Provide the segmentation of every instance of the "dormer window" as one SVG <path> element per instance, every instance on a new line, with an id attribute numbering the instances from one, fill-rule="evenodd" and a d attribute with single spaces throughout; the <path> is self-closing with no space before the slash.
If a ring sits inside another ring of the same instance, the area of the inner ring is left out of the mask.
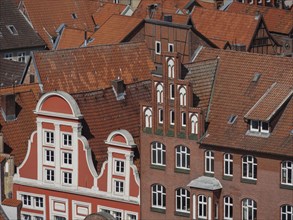
<path id="1" fill-rule="evenodd" d="M 268 122 L 266 122 L 255 120 L 251 120 L 250 123 L 250 131 L 253 132 L 268 133 L 269 133 L 269 126 Z"/>
<path id="2" fill-rule="evenodd" d="M 8 30 L 9 30 L 12 35 L 18 35 L 18 33 L 15 27 L 13 26 L 15 25 L 8 25 L 6 26 Z"/>

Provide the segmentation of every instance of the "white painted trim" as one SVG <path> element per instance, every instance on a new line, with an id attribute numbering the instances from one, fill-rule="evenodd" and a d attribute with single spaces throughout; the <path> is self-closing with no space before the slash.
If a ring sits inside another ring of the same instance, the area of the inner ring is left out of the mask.
<path id="1" fill-rule="evenodd" d="M 45 215 L 32 212 L 22 211 L 21 212 L 21 219 L 23 219 L 22 216 L 25 215 L 30 215 L 31 216 L 31 220 L 35 220 L 35 217 L 42 217 L 43 219 L 43 220 L 47 219 L 45 217 Z"/>
<path id="2" fill-rule="evenodd" d="M 196 200 L 196 196 L 194 193 L 193 198 L 193 211 L 192 215 L 194 220 L 196 220 L 197 213 L 196 212 L 196 206 L 197 208 L 196 204 L 197 206 L 196 202 L 197 198 Z"/>
<path id="3" fill-rule="evenodd" d="M 58 197 L 49 196 L 49 213 L 50 219 L 54 219 L 55 214 L 56 215 L 64 217 L 67 219 L 68 217 L 68 199 L 66 199 Z M 58 202 L 66 204 L 65 205 L 65 212 L 59 212 L 55 210 L 54 209 L 53 204 L 54 206 L 54 202 Z"/>
<path id="4" fill-rule="evenodd" d="M 210 195 L 208 198 L 208 220 L 211 220 L 212 219 L 212 215 L 211 217 L 212 213 L 212 203 Z"/>
<path id="5" fill-rule="evenodd" d="M 118 158 L 114 158 L 113 161 L 113 167 L 114 167 L 112 175 L 113 174 L 119 176 L 125 176 L 126 174 L 126 160 L 125 160 Z M 122 172 L 118 172 L 116 171 L 117 163 L 118 162 L 122 162 L 123 164 L 124 171 Z"/>
<path id="6" fill-rule="evenodd" d="M 105 139 L 105 144 L 113 145 L 123 147 L 129 148 L 133 148 L 137 146 L 136 145 L 132 136 L 127 130 L 121 129 L 122 130 L 117 130 L 110 133 L 107 139 L 106 141 Z M 113 137 L 117 135 L 119 135 L 123 136 L 126 141 L 126 143 L 124 143 L 113 141 L 112 140 Z"/>
<path id="7" fill-rule="evenodd" d="M 124 219 L 129 220 L 128 215 L 135 215 L 136 216 L 136 220 L 138 220 L 138 213 L 136 212 L 129 211 L 125 210 L 125 215 Z"/>
<path id="8" fill-rule="evenodd" d="M 88 215 L 92 213 L 92 205 L 91 203 L 83 202 L 75 200 L 72 200 L 72 218 L 75 219 L 80 218 L 84 219 L 85 217 L 86 216 L 78 215 L 77 213 L 78 209 L 77 211 L 77 206 L 83 206 L 88 208 L 88 212 L 87 216 Z"/>

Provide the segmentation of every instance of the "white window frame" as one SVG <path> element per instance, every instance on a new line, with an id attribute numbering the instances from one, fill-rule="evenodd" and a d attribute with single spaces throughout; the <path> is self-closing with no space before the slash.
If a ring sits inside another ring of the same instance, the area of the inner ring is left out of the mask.
<path id="1" fill-rule="evenodd" d="M 190 149 L 188 147 L 181 145 L 177 145 L 175 149 L 176 153 L 176 168 L 181 169 L 191 170 L 190 169 Z"/>
<path id="2" fill-rule="evenodd" d="M 44 174 L 45 178 L 44 178 L 46 182 L 54 183 L 56 178 L 55 177 L 55 170 L 53 169 L 45 168 L 45 170 Z M 49 178 L 48 180 L 48 176 L 49 174 Z M 52 179 L 53 176 L 53 181 Z"/>
<path id="3" fill-rule="evenodd" d="M 18 32 L 14 25 L 6 25 L 7 28 L 12 35 L 18 35 Z M 15 30 L 10 30 L 13 29 Z"/>
<path id="4" fill-rule="evenodd" d="M 246 179 L 257 180 L 257 160 L 254 156 L 250 155 L 246 155 L 242 157 L 242 178 Z M 245 171 L 245 166 L 246 168 L 246 174 Z"/>
<path id="5" fill-rule="evenodd" d="M 36 207 L 40 209 L 43 209 L 44 207 L 44 198 L 43 197 L 35 196 L 34 199 L 34 207 Z M 43 204 L 42 205 L 42 206 L 39 205 Z"/>
<path id="6" fill-rule="evenodd" d="M 23 207 L 32 208 L 33 206 L 33 199 L 31 195 L 23 194 L 22 193 L 21 198 L 23 205 Z"/>
<path id="7" fill-rule="evenodd" d="M 163 102 L 163 94 L 164 88 L 163 90 L 163 85 L 162 83 L 158 83 L 156 86 L 157 101 L 157 103 L 162 104 Z"/>
<path id="8" fill-rule="evenodd" d="M 9 52 L 10 53 L 5 53 L 4 55 L 4 59 L 11 60 L 13 60 L 13 53 Z"/>
<path id="9" fill-rule="evenodd" d="M 269 134 L 270 132 L 269 123 L 267 122 L 255 120 L 250 120 L 250 131 L 252 132 L 256 132 L 265 134 Z M 267 129 L 264 129 L 264 125 L 267 125 Z M 255 128 L 253 124 L 254 122 L 256 126 L 257 125 L 257 129 L 256 127 Z"/>
<path id="10" fill-rule="evenodd" d="M 151 161 L 152 165 L 161 166 L 166 166 L 166 148 L 164 144 L 154 141 L 156 142 L 152 142 L 151 147 Z"/>
<path id="11" fill-rule="evenodd" d="M 44 130 L 44 145 L 51 146 L 53 146 L 55 142 L 55 135 L 53 130 Z M 47 139 L 47 138 L 49 138 L 49 143 Z M 52 135 L 53 136 L 48 136 L 48 135 Z"/>
<path id="12" fill-rule="evenodd" d="M 72 134 L 70 133 L 62 133 L 62 146 L 65 147 L 72 147 Z M 68 138 L 70 139 L 67 139 Z"/>
<path id="13" fill-rule="evenodd" d="M 148 128 L 152 128 L 152 110 L 150 108 L 146 108 L 145 112 L 144 110 L 145 120 L 145 127 Z"/>
<path id="14" fill-rule="evenodd" d="M 224 202 L 224 207 L 223 205 L 224 211 L 223 209 L 224 216 L 224 220 L 232 220 L 233 218 L 233 198 L 229 196 L 226 196 L 223 198 Z"/>
<path id="15" fill-rule="evenodd" d="M 155 208 L 162 209 L 166 209 L 166 190 L 164 186 L 159 184 L 155 184 L 151 186 L 152 202 L 152 207 Z M 155 197 L 155 204 L 154 201 L 154 195 Z"/>
<path id="16" fill-rule="evenodd" d="M 259 121 L 254 120 L 250 120 L 250 131 L 255 132 L 259 132 Z M 254 128 L 253 123 L 257 123 L 257 128 Z"/>
<path id="17" fill-rule="evenodd" d="M 53 148 L 44 148 L 44 164 L 54 165 L 55 163 L 55 152 Z M 51 160 L 46 160 L 48 159 L 47 157 L 51 158 L 49 159 Z M 53 157 L 53 161 L 52 159 Z"/>
<path id="18" fill-rule="evenodd" d="M 26 61 L 26 53 L 24 52 L 18 52 L 17 54 L 17 58 L 18 62 L 22 62 L 25 63 Z"/>
<path id="19" fill-rule="evenodd" d="M 260 124 L 260 132 L 263 133 L 269 133 L 269 124 L 270 123 L 261 121 Z M 264 127 L 264 123 L 265 124 L 267 125 L 267 129 L 262 128 Z"/>
<path id="20" fill-rule="evenodd" d="M 155 41 L 155 53 L 158 55 L 162 54 L 161 53 L 161 42 L 159 41 Z"/>
<path id="21" fill-rule="evenodd" d="M 159 124 L 163 124 L 163 120 L 164 116 L 163 114 L 163 110 L 164 109 L 160 108 L 158 110 L 158 120 Z"/>
<path id="22" fill-rule="evenodd" d="M 125 181 L 120 179 L 113 179 L 113 190 L 114 194 L 119 195 L 124 195 L 125 191 Z"/>
<path id="23" fill-rule="evenodd" d="M 23 208 L 26 208 L 36 210 L 45 210 L 45 196 L 41 194 L 37 194 L 25 192 L 19 191 L 17 193 L 17 199 L 21 200 L 23 205 Z M 37 204 L 37 200 L 40 199 L 42 200 L 42 202 L 38 204 L 42 204 L 42 206 L 38 205 Z M 25 197 L 27 197 L 26 201 L 28 201 L 28 197 L 30 202 L 30 203 L 25 202 Z M 38 215 L 39 217 L 43 217 L 42 215 Z M 29 212 L 28 214 L 30 214 Z M 34 212 L 33 214 L 35 214 Z M 33 215 L 32 217 L 34 217 Z"/>
<path id="24" fill-rule="evenodd" d="M 186 112 L 181 112 L 181 123 L 182 127 L 186 127 L 187 119 Z"/>
<path id="25" fill-rule="evenodd" d="M 242 200 L 242 220 L 252 220 L 257 219 L 257 204 L 254 200 L 247 198 Z M 251 216 L 249 216 L 249 213 L 253 215 Z M 253 217 L 251 218 L 248 217 Z"/>
<path id="26" fill-rule="evenodd" d="M 65 167 L 72 167 L 73 157 L 73 155 L 71 151 L 62 151 L 62 166 Z M 67 155 L 70 157 L 67 158 L 66 154 Z M 71 158 L 70 156 L 68 155 L 71 155 Z"/>
<path id="27" fill-rule="evenodd" d="M 170 115 L 170 125 L 175 125 L 175 111 L 173 110 L 171 110 L 169 111 Z"/>
<path id="28" fill-rule="evenodd" d="M 180 102 L 180 106 L 186 106 L 186 89 L 183 85 L 181 88 L 180 86 L 179 92 Z"/>
<path id="29" fill-rule="evenodd" d="M 281 164 L 281 184 L 286 185 L 293 186 L 293 162 L 286 160 L 288 161 L 283 161 Z"/>
<path id="30" fill-rule="evenodd" d="M 169 92 L 170 92 L 169 96 L 170 94 L 170 100 L 174 100 L 175 98 L 175 86 L 172 82 L 169 86 L 170 90 Z"/>
<path id="31" fill-rule="evenodd" d="M 183 188 L 180 188 L 176 190 L 176 211 L 179 212 L 190 213 L 190 192 L 187 190 Z M 185 207 L 184 205 L 185 203 Z"/>
<path id="32" fill-rule="evenodd" d="M 174 51 L 174 44 L 172 43 L 168 43 L 168 52 L 169 52 L 173 53 Z M 172 47 L 172 51 L 171 49 Z"/>
<path id="33" fill-rule="evenodd" d="M 127 211 L 125 211 L 126 220 L 138 220 L 138 213 Z"/>
<path id="34" fill-rule="evenodd" d="M 73 181 L 73 173 L 70 171 L 62 171 L 62 181 L 63 185 L 72 185 Z"/>
<path id="35" fill-rule="evenodd" d="M 170 58 L 172 59 L 169 59 L 167 65 L 168 63 L 168 77 L 172 79 L 176 78 L 175 77 L 175 65 L 174 58 Z"/>
<path id="36" fill-rule="evenodd" d="M 115 175 L 117 175 L 124 176 L 125 174 L 125 170 L 126 166 L 125 168 L 126 163 L 125 160 L 114 159 L 114 168 L 113 170 Z"/>
<path id="37" fill-rule="evenodd" d="M 233 155 L 229 153 L 225 153 L 223 156 L 224 160 L 224 176 L 233 176 Z"/>
<path id="38" fill-rule="evenodd" d="M 214 152 L 210 150 L 206 150 L 208 151 L 205 151 L 205 173 L 215 174 L 214 173 Z"/>
<path id="39" fill-rule="evenodd" d="M 281 220 L 290 220 L 290 219 L 292 220 L 293 218 L 293 206 L 289 205 L 282 205 L 281 208 Z"/>
<path id="40" fill-rule="evenodd" d="M 98 210 L 100 211 L 98 212 L 103 212 L 101 211 L 111 214 L 115 219 L 116 220 L 122 220 L 123 218 L 124 211 L 120 209 L 110 208 L 112 207 L 101 206 L 99 205 L 97 209 Z M 120 213 L 120 217 L 117 217 L 117 213 Z"/>
<path id="41" fill-rule="evenodd" d="M 191 115 L 190 119 L 191 125 L 191 134 L 198 134 L 198 116 L 196 114 L 192 114 L 194 115 Z"/>
<path id="42" fill-rule="evenodd" d="M 207 207 L 208 209 L 207 204 L 207 197 L 203 195 L 199 195 L 198 198 L 198 218 L 205 219 L 207 219 L 207 211 L 208 213 Z"/>

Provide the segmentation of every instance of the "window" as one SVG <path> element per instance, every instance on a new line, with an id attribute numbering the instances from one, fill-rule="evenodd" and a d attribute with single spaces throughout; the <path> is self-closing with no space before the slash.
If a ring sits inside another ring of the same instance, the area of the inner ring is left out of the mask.
<path id="1" fill-rule="evenodd" d="M 31 196 L 27 195 L 22 195 L 22 201 L 24 206 L 31 206 L 32 205 L 32 201 Z"/>
<path id="2" fill-rule="evenodd" d="M 115 193 L 123 194 L 124 192 L 124 182 L 122 181 L 114 180 L 115 189 Z"/>
<path id="3" fill-rule="evenodd" d="M 170 125 L 174 125 L 175 123 L 175 115 L 174 110 L 170 110 Z"/>
<path id="4" fill-rule="evenodd" d="M 72 154 L 67 152 L 64 152 L 63 155 L 63 163 L 66 165 L 71 165 L 72 163 Z"/>
<path id="5" fill-rule="evenodd" d="M 281 220 L 292 220 L 293 218 L 293 206 L 287 205 L 283 205 L 281 208 Z"/>
<path id="6" fill-rule="evenodd" d="M 45 144 L 54 144 L 54 133 L 53 132 L 45 131 Z"/>
<path id="7" fill-rule="evenodd" d="M 156 89 L 157 93 L 157 103 L 163 103 L 163 87 L 161 83 L 160 82 L 157 86 L 157 91 Z"/>
<path id="8" fill-rule="evenodd" d="M 145 111 L 145 127 L 147 128 L 151 128 L 152 126 L 152 112 L 148 107 Z"/>
<path id="9" fill-rule="evenodd" d="M 188 190 L 181 188 L 176 190 L 176 211 L 183 212 L 190 212 L 190 192 Z"/>
<path id="10" fill-rule="evenodd" d="M 43 207 L 43 198 L 41 197 L 35 197 L 35 206 L 41 208 Z"/>
<path id="11" fill-rule="evenodd" d="M 68 172 L 63 172 L 63 180 L 64 184 L 72 184 L 72 173 Z"/>
<path id="12" fill-rule="evenodd" d="M 34 220 L 43 220 L 43 217 L 38 216 L 34 216 Z"/>
<path id="13" fill-rule="evenodd" d="M 170 53 L 174 52 L 174 44 L 168 43 L 168 52 L 172 52 Z"/>
<path id="14" fill-rule="evenodd" d="M 224 198 L 224 220 L 232 220 L 233 218 L 233 199 L 231 197 L 227 196 L 225 197 Z"/>
<path id="15" fill-rule="evenodd" d="M 212 173 L 213 175 L 214 171 L 214 153 L 211 151 L 206 151 L 205 154 L 205 172 L 208 173 Z"/>
<path id="16" fill-rule="evenodd" d="M 289 185 L 293 185 L 293 170 L 292 161 L 284 161 L 282 162 L 281 173 L 281 183 L 284 184 Z"/>
<path id="17" fill-rule="evenodd" d="M 31 220 L 32 219 L 30 215 L 26 214 L 24 214 L 22 215 L 23 219 L 24 220 Z"/>
<path id="18" fill-rule="evenodd" d="M 122 212 L 118 211 L 110 210 L 108 209 L 100 208 L 100 211 L 103 212 L 111 214 L 115 219 L 116 220 L 122 220 Z"/>
<path id="19" fill-rule="evenodd" d="M 185 169 L 190 169 L 190 151 L 188 147 L 182 146 L 177 146 L 176 149 L 176 168 Z"/>
<path id="20" fill-rule="evenodd" d="M 242 220 L 256 220 L 257 218 L 257 206 L 255 201 L 251 199 L 244 199 L 242 202 Z"/>
<path id="21" fill-rule="evenodd" d="M 174 70 L 174 59 L 172 58 L 171 57 L 168 61 L 168 77 L 172 79 L 174 79 L 175 75 Z"/>
<path id="22" fill-rule="evenodd" d="M 198 218 L 207 219 L 207 198 L 203 195 L 199 195 L 198 198 Z"/>
<path id="23" fill-rule="evenodd" d="M 9 60 L 13 60 L 13 54 L 11 53 L 5 53 L 4 58 Z"/>
<path id="24" fill-rule="evenodd" d="M 46 180 L 49 181 L 54 181 L 54 170 L 48 169 L 46 169 Z"/>
<path id="25" fill-rule="evenodd" d="M 125 219 L 130 220 L 137 220 L 137 215 L 133 214 L 127 214 L 127 218 Z"/>
<path id="26" fill-rule="evenodd" d="M 72 135 L 70 134 L 62 134 L 63 138 L 63 146 L 68 146 L 68 147 L 72 146 Z"/>
<path id="27" fill-rule="evenodd" d="M 45 150 L 46 160 L 48 162 L 54 162 L 54 151 L 52 150 Z"/>
<path id="28" fill-rule="evenodd" d="M 54 220 L 66 220 L 66 218 L 61 216 L 54 216 Z"/>
<path id="29" fill-rule="evenodd" d="M 78 18 L 76 13 L 72 13 L 71 15 L 73 19 L 77 19 Z"/>
<path id="30" fill-rule="evenodd" d="M 170 84 L 169 87 L 170 85 L 170 99 L 173 100 L 174 100 L 175 96 L 175 91 L 174 84 Z"/>
<path id="31" fill-rule="evenodd" d="M 186 127 L 186 112 L 182 112 L 181 115 L 182 127 Z"/>
<path id="32" fill-rule="evenodd" d="M 115 168 L 115 173 L 118 174 L 116 173 L 120 174 L 124 174 L 125 165 L 124 161 L 119 160 L 115 160 L 115 166 L 114 164 Z"/>
<path id="33" fill-rule="evenodd" d="M 161 54 L 161 42 L 160 41 L 156 41 L 155 44 L 155 53 L 157 54 Z"/>
<path id="34" fill-rule="evenodd" d="M 227 176 L 232 176 L 233 174 L 233 156 L 231 154 L 227 153 L 225 154 L 224 155 L 224 175 Z"/>
<path id="35" fill-rule="evenodd" d="M 154 142 L 151 144 L 152 154 L 152 164 L 155 165 L 165 166 L 166 164 L 166 150 L 165 145 L 159 142 Z"/>
<path id="36" fill-rule="evenodd" d="M 196 115 L 192 115 L 191 118 L 191 133 L 193 134 L 197 134 L 198 132 L 198 119 Z"/>
<path id="37" fill-rule="evenodd" d="M 156 184 L 152 186 L 152 207 L 157 208 L 165 209 L 166 207 L 166 190 L 164 186 L 157 184 Z"/>
<path id="38" fill-rule="evenodd" d="M 18 35 L 18 33 L 14 25 L 6 25 L 7 29 L 9 30 L 12 35 Z"/>
<path id="39" fill-rule="evenodd" d="M 25 52 L 21 52 L 17 53 L 18 58 L 18 62 L 25 62 L 25 54 L 26 56 Z"/>
<path id="40" fill-rule="evenodd" d="M 253 120 L 251 120 L 250 123 L 250 131 L 255 132 L 265 133 L 269 133 L 269 124 L 266 122 L 259 121 Z"/>
<path id="41" fill-rule="evenodd" d="M 257 178 L 257 163 L 256 158 L 255 158 L 252 156 L 244 156 L 242 159 L 242 177 L 245 178 L 249 179 L 253 179 L 253 180 Z"/>
<path id="42" fill-rule="evenodd" d="M 162 124 L 163 124 L 163 109 L 159 109 L 158 111 L 159 115 L 159 123 Z"/>
<path id="43" fill-rule="evenodd" d="M 179 91 L 180 102 L 180 106 L 186 106 L 186 89 L 183 87 L 181 87 Z"/>

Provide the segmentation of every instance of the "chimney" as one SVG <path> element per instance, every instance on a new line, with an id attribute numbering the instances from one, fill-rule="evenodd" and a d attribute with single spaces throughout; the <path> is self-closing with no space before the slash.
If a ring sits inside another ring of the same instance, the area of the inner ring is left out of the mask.
<path id="1" fill-rule="evenodd" d="M 112 87 L 115 94 L 117 100 L 124 100 L 125 98 L 125 85 L 123 80 L 119 78 L 112 81 Z"/>
<path id="2" fill-rule="evenodd" d="M 163 17 L 164 21 L 168 22 L 172 22 L 172 15 L 164 15 L 164 19 Z"/>
<path id="3" fill-rule="evenodd" d="M 2 112 L 4 117 L 6 121 L 10 121 L 15 119 L 16 117 L 16 109 L 15 94 L 9 94 L 7 95 L 3 95 L 2 98 L 2 104 L 1 102 Z"/>

